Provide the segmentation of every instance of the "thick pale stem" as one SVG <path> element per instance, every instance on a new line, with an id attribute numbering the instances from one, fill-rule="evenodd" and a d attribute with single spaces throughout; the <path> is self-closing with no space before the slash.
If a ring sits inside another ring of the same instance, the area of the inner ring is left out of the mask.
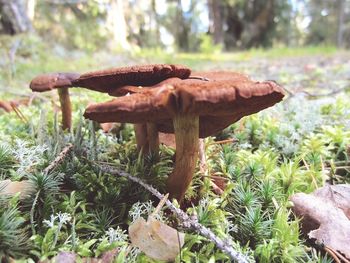
<path id="1" fill-rule="evenodd" d="M 147 127 L 146 123 L 137 123 L 139 124 L 134 124 L 135 136 L 136 137 L 137 149 L 138 151 L 142 151 L 143 153 L 148 152 L 149 146 L 147 136 Z"/>
<path id="2" fill-rule="evenodd" d="M 64 130 L 66 129 L 70 130 L 72 125 L 72 108 L 69 93 L 68 88 L 59 88 L 58 91 L 61 108 L 62 116 L 62 127 Z"/>
<path id="3" fill-rule="evenodd" d="M 154 123 L 147 123 L 147 135 L 149 147 L 149 152 L 153 154 L 158 158 L 159 152 L 159 139 L 157 125 Z"/>
<path id="4" fill-rule="evenodd" d="M 171 198 L 176 198 L 180 203 L 184 196 L 184 195 L 192 180 L 194 173 L 198 157 L 199 128 L 199 117 L 191 115 L 178 115 L 173 119 L 174 126 L 176 145 L 176 156 L 175 167 L 172 173 L 169 177 L 167 183 L 167 187 L 170 194 Z"/>

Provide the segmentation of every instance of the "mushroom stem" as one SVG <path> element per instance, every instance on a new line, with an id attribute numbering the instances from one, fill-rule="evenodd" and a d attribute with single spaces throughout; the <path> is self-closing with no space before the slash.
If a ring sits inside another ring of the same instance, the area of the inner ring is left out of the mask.
<path id="1" fill-rule="evenodd" d="M 148 146 L 147 131 L 147 127 L 146 123 L 136 123 L 138 124 L 134 124 L 135 137 L 136 139 L 137 149 L 140 153 L 141 150 L 143 153 L 148 151 L 149 145 Z"/>
<path id="2" fill-rule="evenodd" d="M 187 189 L 190 184 L 193 177 L 198 157 L 199 143 L 199 116 L 178 114 L 173 120 L 176 144 L 176 156 L 175 167 L 172 173 L 169 177 L 167 183 L 168 192 L 170 193 L 171 198 L 176 198 L 180 203 L 184 196 Z"/>
<path id="3" fill-rule="evenodd" d="M 69 94 L 68 88 L 66 87 L 58 89 L 59 98 L 61 107 L 62 117 L 62 126 L 63 130 L 69 129 L 68 130 L 72 129 L 71 128 L 72 122 L 72 108 L 70 99 Z"/>
<path id="4" fill-rule="evenodd" d="M 147 136 L 149 148 L 149 152 L 155 155 L 156 159 L 158 159 L 159 151 L 159 139 L 157 125 L 154 123 L 149 122 L 145 125 L 147 125 Z"/>
<path id="5" fill-rule="evenodd" d="M 151 153 L 156 155 L 158 159 L 159 147 L 159 141 L 158 130 L 156 124 L 148 122 L 149 123 L 135 124 L 134 125 L 135 134 L 137 146 L 138 151 L 142 151 L 144 155 L 145 154 Z"/>

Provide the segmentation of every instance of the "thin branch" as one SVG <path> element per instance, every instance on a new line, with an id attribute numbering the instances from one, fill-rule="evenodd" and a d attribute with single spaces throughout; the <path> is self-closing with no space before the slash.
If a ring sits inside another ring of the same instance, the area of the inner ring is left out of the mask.
<path id="1" fill-rule="evenodd" d="M 337 256 L 332 250 L 327 247 L 324 247 L 324 249 L 333 259 L 336 263 L 341 263 L 341 262 Z"/>
<path id="2" fill-rule="evenodd" d="M 338 263 L 339 261 L 339 263 L 343 262 L 346 263 L 350 263 L 350 261 L 347 259 L 337 251 L 336 251 L 330 247 L 326 246 L 324 246 L 324 250 Z"/>
<path id="3" fill-rule="evenodd" d="M 295 96 L 296 95 L 302 93 L 306 95 L 307 97 L 316 99 L 324 97 L 328 97 L 336 95 L 345 91 L 350 88 L 348 87 L 350 86 L 345 86 L 345 87 L 333 90 L 331 92 L 324 94 L 314 94 L 304 90 L 299 91 L 295 92 L 293 92 L 284 87 L 283 88 L 285 92 L 289 95 L 287 99 L 288 99 Z"/>
<path id="4" fill-rule="evenodd" d="M 203 236 L 214 242 L 217 247 L 222 251 L 228 255 L 231 259 L 241 263 L 248 263 L 246 256 L 237 251 L 233 247 L 233 242 L 230 240 L 223 240 L 218 237 L 209 229 L 199 223 L 197 219 L 191 218 L 183 211 L 175 206 L 173 203 L 168 200 L 167 199 L 165 203 L 167 206 L 182 222 L 183 227 L 188 229 L 193 230 L 199 233 Z M 98 165 L 99 169 L 104 172 L 110 174 L 127 178 L 130 180 L 139 184 L 158 198 L 161 200 L 165 197 L 160 192 L 150 185 L 145 183 L 140 179 L 120 170 L 108 165 Z"/>
<path id="5" fill-rule="evenodd" d="M 70 152 L 73 148 L 73 146 L 72 144 L 68 144 L 61 152 L 50 164 L 50 165 L 45 168 L 43 172 L 45 173 L 43 174 L 48 174 L 54 170 L 65 158 Z"/>
<path id="6" fill-rule="evenodd" d="M 19 118 L 19 119 L 25 123 L 28 123 L 28 121 L 24 115 L 17 106 L 13 103 L 11 103 L 11 106 L 13 110 Z"/>
<path id="7" fill-rule="evenodd" d="M 167 193 L 160 201 L 156 208 L 155 209 L 150 216 L 154 218 L 155 218 L 157 214 L 159 214 L 160 211 L 164 205 L 169 196 L 169 193 Z"/>
<path id="8" fill-rule="evenodd" d="M 72 144 L 68 144 L 61 152 L 50 164 L 50 165 L 45 168 L 43 172 L 44 174 L 48 174 L 54 170 L 64 159 L 67 155 L 73 148 L 73 146 Z M 32 233 L 34 236 L 36 232 L 35 229 L 35 224 L 34 217 L 35 207 L 37 203 L 40 193 L 40 189 L 36 194 L 35 198 L 30 211 L 30 219 L 32 231 Z"/>
<path id="9" fill-rule="evenodd" d="M 41 191 L 40 190 L 36 193 L 32 206 L 31 205 L 30 216 L 30 221 L 31 225 L 32 235 L 35 235 L 36 233 L 35 226 L 35 222 L 34 217 L 35 207 L 38 201 L 39 196 Z"/>
<path id="10" fill-rule="evenodd" d="M 229 139 L 217 141 L 212 142 L 211 144 L 227 144 L 231 143 L 232 144 L 238 142 L 239 142 L 239 140 L 235 138 L 231 138 Z"/>

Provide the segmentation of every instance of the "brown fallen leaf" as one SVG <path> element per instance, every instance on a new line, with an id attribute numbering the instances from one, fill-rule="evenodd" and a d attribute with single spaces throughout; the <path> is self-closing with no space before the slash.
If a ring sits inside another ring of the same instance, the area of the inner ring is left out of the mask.
<path id="1" fill-rule="evenodd" d="M 108 133 L 114 128 L 114 124 L 116 123 L 108 122 L 110 123 L 101 123 L 100 125 L 103 131 L 103 132 Z"/>
<path id="2" fill-rule="evenodd" d="M 129 228 L 129 236 L 133 245 L 137 247 L 141 250 L 148 256 L 154 259 L 168 261 L 174 261 L 184 243 L 184 233 L 180 233 L 175 229 L 159 221 L 152 217 L 149 217 L 147 221 L 142 218 L 138 218 Z"/>
<path id="3" fill-rule="evenodd" d="M 133 246 L 136 246 L 148 256 L 153 259 L 167 261 L 174 261 L 184 243 L 185 234 L 177 231 L 177 230 L 157 220 L 154 216 L 160 209 L 164 204 L 168 194 L 159 204 L 153 213 L 149 216 L 147 221 L 141 217 L 135 220 L 135 222 L 129 226 L 129 236 Z"/>
<path id="4" fill-rule="evenodd" d="M 76 261 L 76 254 L 74 252 L 70 252 L 62 251 L 58 253 L 58 255 L 50 262 L 61 263 L 75 263 Z"/>
<path id="5" fill-rule="evenodd" d="M 159 141 L 160 143 L 165 145 L 174 149 L 176 149 L 175 136 L 174 134 L 165 133 L 159 132 Z"/>
<path id="6" fill-rule="evenodd" d="M 326 199 L 331 202 L 337 207 L 343 211 L 349 220 L 350 220 L 350 185 L 342 184 L 338 184 L 340 185 L 327 185 L 323 187 L 316 190 L 313 194 L 314 195 L 318 197 Z"/>
<path id="7" fill-rule="evenodd" d="M 106 133 L 117 134 L 124 128 L 124 124 L 120 123 L 101 123 L 100 126 L 103 131 L 104 132 Z"/>
<path id="8" fill-rule="evenodd" d="M 86 263 L 110 263 L 114 262 L 115 257 L 118 255 L 118 249 L 116 248 L 102 254 L 99 258 L 95 258 L 85 257 L 79 258 L 79 256 L 74 252 L 62 251 L 58 253 L 58 255 L 50 260 L 44 261 L 46 263 L 73 263 L 77 262 Z"/>
<path id="9" fill-rule="evenodd" d="M 219 176 L 211 176 L 212 181 L 214 182 L 216 186 L 220 189 L 222 193 L 221 194 L 223 193 L 226 188 L 228 182 L 228 178 L 223 177 Z"/>
<path id="10" fill-rule="evenodd" d="M 289 199 L 294 203 L 292 209 L 296 216 L 301 217 L 302 228 L 302 232 L 307 235 L 311 239 L 315 239 L 317 244 L 320 244 L 342 254 L 347 258 L 350 259 L 350 221 L 346 214 L 350 201 L 349 196 L 350 198 L 350 186 L 338 185 L 336 186 L 327 186 L 319 189 L 311 194 L 299 193 L 294 195 Z"/>
<path id="11" fill-rule="evenodd" d="M 35 190 L 31 182 L 27 180 L 25 180 L 18 182 L 14 182 L 10 180 L 6 179 L 8 180 L 4 180 L 0 181 L 0 195 L 5 195 L 12 196 L 20 192 L 20 198 L 22 199 L 26 197 L 35 191 Z"/>

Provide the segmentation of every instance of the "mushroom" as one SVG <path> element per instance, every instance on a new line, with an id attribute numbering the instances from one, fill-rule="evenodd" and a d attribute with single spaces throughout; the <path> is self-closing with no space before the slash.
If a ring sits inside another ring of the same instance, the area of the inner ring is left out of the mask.
<path id="1" fill-rule="evenodd" d="M 245 116 L 258 112 L 282 100 L 284 95 L 281 87 L 273 81 L 257 82 L 252 81 L 246 76 L 238 73 L 228 72 L 213 72 L 203 73 L 204 79 L 175 79 L 167 80 L 150 89 L 143 89 L 139 93 L 135 93 L 128 96 L 120 97 L 108 102 L 90 105 L 83 114 L 86 118 L 100 122 L 110 122 L 114 121 L 134 123 L 149 122 L 156 124 L 158 132 L 175 133 L 176 151 L 175 167 L 167 182 L 167 187 L 171 197 L 181 202 L 193 176 L 198 156 L 198 139 L 213 135 Z"/>
<path id="2" fill-rule="evenodd" d="M 91 72 L 81 75 L 78 79 L 73 82 L 73 85 L 107 93 L 112 96 L 116 96 L 117 97 L 140 92 L 143 87 L 154 85 L 164 80 L 175 77 L 181 79 L 187 78 L 191 73 L 190 69 L 181 65 L 156 64 L 152 65 L 146 65 L 126 67 Z M 135 123 L 134 127 L 137 146 L 138 150 L 147 153 L 149 152 L 157 155 L 159 147 L 159 140 L 157 127 L 151 123 L 142 121 L 141 123 Z"/>
<path id="3" fill-rule="evenodd" d="M 12 108 L 11 103 L 10 103 L 6 101 L 0 101 L 0 109 L 2 109 L 6 112 L 11 112 L 12 110 Z"/>
<path id="4" fill-rule="evenodd" d="M 67 87 L 82 87 L 96 91 L 107 93 L 112 96 L 122 96 L 131 93 L 139 92 L 141 89 L 136 86 L 150 86 L 154 85 L 166 79 L 176 77 L 182 79 L 186 78 L 192 73 L 189 68 L 179 65 L 157 64 L 151 65 L 143 65 L 126 67 L 114 68 L 86 73 L 81 75 L 74 73 L 57 73 L 41 75 L 32 80 L 30 86 L 32 90 L 40 92 L 50 90 L 59 87 L 59 91 L 65 89 L 66 96 L 61 99 L 61 93 L 60 96 L 63 120 L 64 125 L 67 118 L 69 112 L 71 117 L 71 109 L 66 109 L 63 105 L 70 105 Z M 147 124 L 143 121 L 135 125 L 135 131 L 138 148 L 139 150 L 144 149 L 144 152 L 152 151 L 157 152 L 159 143 L 157 130 L 151 123 Z M 127 85 L 133 85 L 133 90 L 128 90 L 122 88 Z M 69 103 L 63 103 L 68 101 Z M 71 121 L 69 127 L 71 127 Z"/>
<path id="5" fill-rule="evenodd" d="M 39 92 L 43 92 L 55 89 L 59 90 L 58 91 L 61 108 L 62 116 L 62 125 L 63 129 L 71 129 L 72 121 L 72 108 L 68 88 L 72 86 L 72 81 L 80 77 L 79 73 L 50 73 L 48 74 L 43 74 L 36 77 L 32 80 L 30 84 L 30 88 L 34 91 Z"/>

